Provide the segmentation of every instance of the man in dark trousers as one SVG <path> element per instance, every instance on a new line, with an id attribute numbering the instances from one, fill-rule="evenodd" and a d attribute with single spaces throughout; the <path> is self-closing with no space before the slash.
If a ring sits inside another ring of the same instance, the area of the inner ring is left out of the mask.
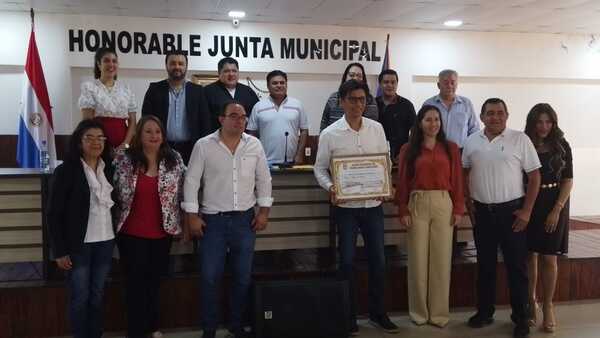
<path id="1" fill-rule="evenodd" d="M 166 128 L 166 138 L 170 145 L 181 154 L 187 165 L 191 152 L 196 141 L 200 138 L 209 134 L 211 130 L 211 120 L 204 88 L 186 80 L 187 62 L 187 55 L 180 51 L 167 52 L 165 60 L 166 69 L 169 78 L 158 82 L 151 83 L 145 95 L 142 108 L 142 115 L 152 114 L 158 117 Z"/>
<path id="2" fill-rule="evenodd" d="M 476 132 L 469 137 L 464 145 L 462 159 L 465 176 L 466 205 L 474 220 L 473 232 L 477 254 L 478 275 L 477 280 L 477 313 L 468 319 L 468 325 L 476 329 L 492 324 L 494 320 L 496 293 L 498 247 L 501 247 L 510 294 L 510 302 L 512 310 L 511 318 L 515 325 L 513 334 L 515 338 L 524 338 L 529 336 L 530 331 L 527 320 L 529 312 L 528 305 L 527 243 L 526 230 L 540 186 L 540 162 L 534 145 L 525 133 L 507 128 L 508 110 L 505 102 L 498 98 L 490 98 L 485 101 L 482 107 L 480 117 L 485 126 L 484 130 Z M 527 176 L 527 185 L 523 177 Z"/>
<path id="3" fill-rule="evenodd" d="M 218 118 L 222 111 L 225 103 L 234 100 L 240 102 L 247 113 L 249 119 L 253 107 L 260 100 L 255 92 L 249 87 L 238 82 L 239 78 L 239 66 L 236 59 L 229 57 L 225 57 L 218 62 L 218 73 L 219 79 L 213 83 L 206 86 L 205 90 L 211 114 L 212 127 L 211 132 L 215 131 L 220 128 L 220 124 Z"/>

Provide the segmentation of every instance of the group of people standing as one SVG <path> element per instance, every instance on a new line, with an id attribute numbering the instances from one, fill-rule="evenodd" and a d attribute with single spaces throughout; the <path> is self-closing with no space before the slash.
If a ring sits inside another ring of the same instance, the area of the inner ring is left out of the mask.
<path id="1" fill-rule="evenodd" d="M 568 252 L 568 198 L 572 187 L 572 157 L 569 145 L 559 127 L 557 114 L 548 103 L 536 104 L 528 114 L 524 132 L 506 128 L 509 114 L 506 103 L 497 97 L 484 101 L 478 119 L 470 99 L 457 95 L 458 73 L 446 69 L 438 75 L 439 94 L 427 100 L 413 119 L 410 129 L 385 128 L 392 116 L 410 116 L 405 99 L 395 94 L 396 87 L 384 82 L 392 71 L 383 71 L 379 78 L 385 96 L 376 100 L 379 103 L 379 123 L 365 117 L 368 110 L 369 92 L 363 80 L 350 79 L 342 84 L 337 94 L 343 113 L 341 118 L 321 131 L 314 172 L 320 186 L 329 191 L 338 230 L 341 275 L 350 280 L 351 298 L 355 288 L 352 282 L 354 249 L 358 232 L 362 234 L 369 265 L 369 322 L 387 332 L 398 332 L 398 327 L 390 321 L 383 308 L 385 271 L 384 241 L 384 221 L 381 200 L 339 203 L 328 168 L 331 157 L 389 152 L 398 164 L 395 203 L 398 205 L 400 223 L 407 229 L 409 318 L 417 325 L 430 324 L 443 328 L 448 323 L 453 229 L 466 214 L 472 221 L 478 264 L 477 297 L 477 313 L 467 323 L 475 329 L 494 322 L 497 255 L 500 246 L 507 272 L 515 337 L 528 337 L 531 327 L 538 324 L 538 293 L 541 297 L 543 318 L 540 329 L 554 333 L 556 322 L 552 301 L 557 280 L 557 256 Z M 355 311 L 352 306 L 350 320 L 351 334 L 358 334 Z M 393 95 L 386 97 L 386 85 L 394 88 Z M 537 292 L 538 274 L 541 275 L 542 292 Z M 392 140 L 407 140 L 399 144 Z M 479 119 L 484 123 L 480 131 Z"/>
<path id="2" fill-rule="evenodd" d="M 218 289 L 228 253 L 234 268 L 230 331 L 236 338 L 245 337 L 242 318 L 248 297 L 256 232 L 265 229 L 271 204 L 271 178 L 264 151 L 259 140 L 244 133 L 248 119 L 247 114 L 259 99 L 249 87 L 237 83 L 237 61 L 228 57 L 218 63 L 219 80 L 205 87 L 186 81 L 187 57 L 183 52 L 167 53 L 165 63 L 168 79 L 150 84 L 144 98 L 141 119 L 136 121 L 136 101 L 130 88 L 117 79 L 118 59 L 115 51 L 102 47 L 95 54 L 94 70 L 95 80 L 82 84 L 79 103 L 84 119 L 78 124 L 70 138 L 69 148 L 62 164 L 55 168 L 47 215 L 51 236 L 51 250 L 59 268 L 66 271 L 69 294 L 69 314 L 72 332 L 75 337 L 101 337 L 103 331 L 104 287 L 111 268 L 113 249 L 117 245 L 125 280 L 124 287 L 128 337 L 162 337 L 159 327 L 159 280 L 167 271 L 172 240 L 179 236 L 185 241 L 197 237 L 202 289 L 201 302 L 204 337 L 214 337 L 218 322 Z M 254 205 L 260 206 L 255 214 Z"/>
<path id="3" fill-rule="evenodd" d="M 268 97 L 259 100 L 253 90 L 239 82 L 238 61 L 227 57 L 218 62 L 218 81 L 204 87 L 186 80 L 187 54 L 173 51 L 164 58 L 168 79 L 150 84 L 143 101 L 141 119 L 136 121 L 137 104 L 132 91 L 117 78 L 118 60 L 115 51 L 101 47 L 94 57 L 95 80 L 82 84 L 79 105 L 84 117 L 73 132 L 65 160 L 55 171 L 48 212 L 53 254 L 59 267 L 67 272 L 71 326 L 75 337 L 100 337 L 102 333 L 103 292 L 116 242 L 126 278 L 127 337 L 160 337 L 158 296 L 160 277 L 166 272 L 173 236 L 198 240 L 203 338 L 215 337 L 219 311 L 218 291 L 227 255 L 232 266 L 232 274 L 229 330 L 235 338 L 246 337 L 243 318 L 250 286 L 256 232 L 266 228 L 272 202 L 269 165 L 303 163 L 309 125 L 302 102 L 287 95 L 287 74 L 276 69 L 267 75 Z M 388 153 L 398 166 L 395 198 L 401 223 L 408 231 L 409 318 L 417 325 L 429 323 L 443 328 L 448 322 L 453 227 L 467 214 L 472 220 L 478 261 L 478 311 L 468 322 L 474 328 L 493 323 L 497 251 L 499 245 L 507 268 L 516 337 L 525 337 L 537 322 L 537 275 L 542 279 L 543 329 L 553 331 L 556 324 L 552 304 L 556 280 L 556 256 L 567 251 L 568 199 L 572 183 L 572 157 L 553 109 L 547 104 L 536 104 L 528 115 L 524 133 L 506 128 L 508 110 L 505 102 L 495 97 L 485 101 L 478 118 L 469 99 L 456 94 L 458 75 L 454 70 L 443 70 L 438 77 L 439 94 L 427 100 L 417 114 L 411 101 L 397 94 L 398 74 L 387 69 L 377 77 L 383 95 L 372 98 L 361 63 L 346 66 L 338 91 L 330 96 L 324 107 L 314 173 L 319 184 L 329 192 L 338 235 L 341 279 L 349 280 L 351 303 L 349 323 L 352 335 L 358 334 L 355 303 L 354 258 L 358 233 L 364 238 L 369 268 L 369 322 L 387 332 L 398 332 L 398 327 L 389 319 L 384 307 L 385 272 L 383 199 L 338 203 L 329 170 L 332 156 Z M 485 127 L 480 131 L 479 118 Z"/>

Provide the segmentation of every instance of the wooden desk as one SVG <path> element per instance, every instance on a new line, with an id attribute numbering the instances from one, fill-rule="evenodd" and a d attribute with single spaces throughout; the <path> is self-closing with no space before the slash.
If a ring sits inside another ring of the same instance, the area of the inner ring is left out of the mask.
<path id="1" fill-rule="evenodd" d="M 42 196 L 45 191 L 45 183 L 49 175 L 37 169 L 11 169 L 0 169 L 0 263 L 8 263 L 38 261 L 43 261 L 43 222 L 42 217 L 43 201 Z"/>
<path id="2" fill-rule="evenodd" d="M 274 204 L 271 210 L 270 219 L 267 229 L 257 235 L 256 251 L 317 248 L 334 248 L 336 244 L 335 228 L 329 219 L 330 207 L 327 193 L 318 185 L 311 168 L 295 169 L 272 170 L 272 177 Z M 50 255 L 49 241 L 45 240 L 46 236 L 43 214 L 47 192 L 51 175 L 38 170 L 24 169 L 0 169 L 0 263 L 33 262 L 44 261 L 44 276 L 46 276 Z M 395 219 L 396 207 L 387 202 L 384 206 L 385 222 L 385 241 L 387 245 L 401 243 L 405 236 Z M 193 253 L 193 244 L 174 241 L 170 254 L 177 255 Z M 363 244 L 359 236 L 359 245 Z"/>
<path id="3" fill-rule="evenodd" d="M 256 250 L 292 249 L 317 248 L 327 247 L 335 243 L 335 232 L 330 232 L 330 221 L 329 217 L 330 211 L 329 196 L 327 192 L 319 186 L 311 169 L 286 169 L 272 171 L 274 204 L 272 209 L 268 228 L 257 236 Z M 402 238 L 400 226 L 395 219 L 397 214 L 396 207 L 391 203 L 384 203 L 385 227 L 385 241 L 386 245 L 399 244 Z M 363 244 L 359 236 L 359 245 Z"/>

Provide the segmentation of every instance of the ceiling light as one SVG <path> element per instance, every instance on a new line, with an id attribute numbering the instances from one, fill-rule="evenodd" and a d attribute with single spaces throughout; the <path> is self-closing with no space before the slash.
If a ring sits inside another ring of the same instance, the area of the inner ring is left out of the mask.
<path id="1" fill-rule="evenodd" d="M 448 27 L 458 27 L 462 25 L 463 23 L 463 21 L 459 20 L 448 20 L 444 22 L 444 25 Z"/>
<path id="2" fill-rule="evenodd" d="M 244 11 L 230 11 L 228 14 L 229 17 L 238 19 L 240 18 L 244 18 L 246 14 Z"/>

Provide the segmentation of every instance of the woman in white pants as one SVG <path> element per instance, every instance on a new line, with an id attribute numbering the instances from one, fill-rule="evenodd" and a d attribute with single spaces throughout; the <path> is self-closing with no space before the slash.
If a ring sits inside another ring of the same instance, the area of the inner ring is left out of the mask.
<path id="1" fill-rule="evenodd" d="M 446 139 L 442 126 L 441 114 L 435 106 L 426 105 L 421 108 L 411 132 L 409 142 L 402 147 L 399 154 L 399 165 L 396 200 L 398 205 L 401 223 L 407 230 L 408 254 L 408 282 L 409 314 L 412 321 L 418 325 L 428 323 L 440 327 L 445 327 L 449 320 L 449 295 L 451 264 L 453 226 L 459 222 L 464 212 L 464 202 L 461 161 L 458 146 Z"/>

